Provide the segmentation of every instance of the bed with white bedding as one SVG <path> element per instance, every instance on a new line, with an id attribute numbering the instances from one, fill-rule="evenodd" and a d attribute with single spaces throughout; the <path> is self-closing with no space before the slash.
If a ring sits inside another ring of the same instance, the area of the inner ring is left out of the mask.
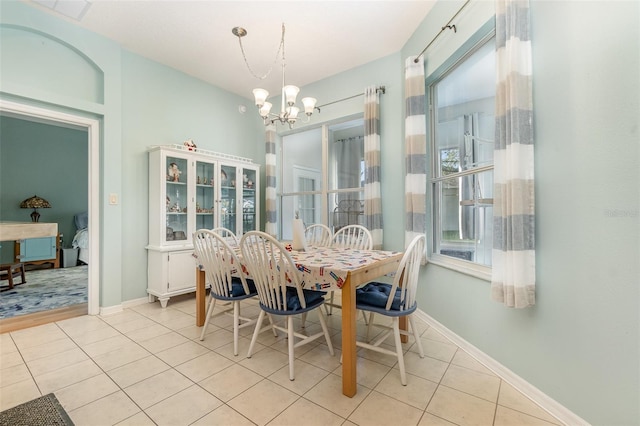
<path id="1" fill-rule="evenodd" d="M 88 212 L 84 212 L 75 215 L 74 217 L 75 225 L 77 230 L 72 242 L 72 248 L 79 248 L 78 260 L 82 261 L 83 263 L 88 264 L 89 262 L 89 248 L 88 225 Z"/>

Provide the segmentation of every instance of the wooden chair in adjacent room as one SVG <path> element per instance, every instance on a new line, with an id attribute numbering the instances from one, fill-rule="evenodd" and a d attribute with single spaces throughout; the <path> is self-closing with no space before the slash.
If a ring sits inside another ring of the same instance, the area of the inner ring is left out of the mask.
<path id="1" fill-rule="evenodd" d="M 21 263 L 12 264 L 0 265 L 0 280 L 8 280 L 8 288 L 13 289 L 15 285 L 22 284 L 26 283 L 24 267 L 25 266 Z M 21 277 L 21 282 L 17 283 L 13 280 L 18 277 Z"/>

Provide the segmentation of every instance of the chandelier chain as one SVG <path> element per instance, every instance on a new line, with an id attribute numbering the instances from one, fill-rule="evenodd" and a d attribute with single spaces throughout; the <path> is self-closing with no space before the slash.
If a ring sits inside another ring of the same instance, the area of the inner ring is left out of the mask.
<path id="1" fill-rule="evenodd" d="M 282 27 L 281 41 L 273 62 L 270 66 L 268 70 L 265 74 L 261 75 L 256 74 L 249 64 L 243 46 L 242 41 L 242 37 L 238 35 L 238 38 L 243 58 L 248 70 L 249 70 L 253 77 L 260 80 L 264 80 L 269 76 L 272 71 L 274 66 L 277 62 L 281 52 L 282 52 L 282 59 L 284 62 L 284 47 L 285 27 L 283 22 Z"/>

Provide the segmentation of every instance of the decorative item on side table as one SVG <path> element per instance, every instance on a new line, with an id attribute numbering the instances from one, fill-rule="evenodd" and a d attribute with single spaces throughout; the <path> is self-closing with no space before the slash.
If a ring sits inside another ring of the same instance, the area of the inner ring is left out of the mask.
<path id="1" fill-rule="evenodd" d="M 32 222 L 39 222 L 40 215 L 37 210 L 39 208 L 51 208 L 50 203 L 46 200 L 35 195 L 25 200 L 20 203 L 20 208 L 33 208 L 33 211 L 30 216 L 31 216 Z"/>

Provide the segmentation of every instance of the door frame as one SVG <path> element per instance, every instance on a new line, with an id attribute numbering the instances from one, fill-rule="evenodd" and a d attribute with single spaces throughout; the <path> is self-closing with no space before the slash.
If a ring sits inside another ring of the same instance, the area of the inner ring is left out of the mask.
<path id="1" fill-rule="evenodd" d="M 87 129 L 88 141 L 88 219 L 89 245 L 88 286 L 87 294 L 88 302 L 88 315 L 99 315 L 100 273 L 100 232 L 100 205 L 99 200 L 100 188 L 99 184 L 100 178 L 99 158 L 100 140 L 100 124 L 99 120 L 38 107 L 0 99 L 0 113 L 19 118 L 26 117 L 32 120 L 55 125 L 63 125 Z"/>

